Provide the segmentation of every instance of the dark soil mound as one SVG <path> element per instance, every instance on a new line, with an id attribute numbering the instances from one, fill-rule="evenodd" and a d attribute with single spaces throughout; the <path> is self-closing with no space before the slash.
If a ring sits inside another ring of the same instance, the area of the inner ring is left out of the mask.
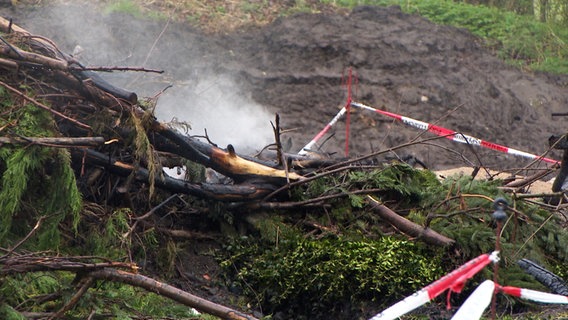
<path id="1" fill-rule="evenodd" d="M 338 111 L 337 105 L 345 101 L 345 88 L 340 86 L 344 69 L 350 65 L 357 74 L 356 99 L 415 119 L 430 122 L 486 140 L 534 153 L 545 152 L 548 137 L 552 132 L 565 132 L 565 121 L 552 121 L 551 112 L 565 111 L 568 100 L 565 79 L 563 84 L 546 75 L 527 74 L 506 65 L 480 44 L 480 40 L 466 31 L 451 27 L 435 25 L 420 17 L 402 13 L 399 8 L 359 7 L 347 16 L 333 15 L 298 15 L 281 20 L 265 28 L 229 39 L 240 63 L 234 66 L 251 82 L 255 100 L 278 109 L 289 127 L 301 128 L 294 139 L 302 144 L 319 131 Z M 358 112 L 352 120 L 352 145 L 354 153 L 362 153 L 407 142 L 418 134 L 419 130 L 390 125 L 392 120 L 366 112 Z M 455 165 L 464 162 L 452 153 L 437 148 L 417 147 L 415 152 L 433 166 Z M 481 161 L 486 165 L 512 166 L 513 157 L 491 151 L 482 153 Z M 326 145 L 326 150 L 342 148 L 344 131 L 338 129 L 334 140 Z M 468 147 L 449 142 L 443 144 L 461 152 Z M 459 106 L 455 112 L 450 111 Z"/>

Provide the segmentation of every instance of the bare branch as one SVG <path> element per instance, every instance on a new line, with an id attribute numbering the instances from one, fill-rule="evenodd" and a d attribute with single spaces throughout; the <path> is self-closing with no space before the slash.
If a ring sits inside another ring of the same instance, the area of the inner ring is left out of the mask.
<path id="1" fill-rule="evenodd" d="M 78 291 L 71 298 L 65 305 L 48 319 L 49 320 L 57 319 L 63 317 L 66 312 L 70 310 L 78 303 L 80 299 L 92 285 L 94 283 L 94 279 L 91 277 L 83 278 L 82 284 Z"/>
<path id="2" fill-rule="evenodd" d="M 429 228 L 425 228 L 410 221 L 399 215 L 370 196 L 366 196 L 371 206 L 380 216 L 382 218 L 404 233 L 414 237 L 418 237 L 427 243 L 439 246 L 448 246 L 454 243 L 454 240 L 446 237 Z"/>
<path id="3" fill-rule="evenodd" d="M 172 286 L 142 275 L 113 269 L 104 269 L 91 272 L 88 275 L 96 279 L 114 281 L 123 283 L 143 288 L 151 292 L 157 293 L 183 304 L 197 309 L 206 313 L 226 319 L 243 320 L 256 320 L 253 316 L 247 315 L 238 311 L 212 302 L 194 295 Z"/>
<path id="4" fill-rule="evenodd" d="M 89 146 L 94 147 L 102 145 L 105 143 L 105 139 L 102 137 L 79 137 L 75 138 L 67 137 L 0 137 L 0 146 L 3 144 L 35 144 L 53 147 L 67 148 L 68 147 L 87 147 Z"/>

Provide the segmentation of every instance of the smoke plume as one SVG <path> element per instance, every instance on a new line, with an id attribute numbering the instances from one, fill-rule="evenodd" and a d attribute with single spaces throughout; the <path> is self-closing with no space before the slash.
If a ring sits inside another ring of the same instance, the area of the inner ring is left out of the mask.
<path id="1" fill-rule="evenodd" d="M 224 63 L 217 53 L 223 50 L 213 46 L 202 47 L 204 35 L 190 27 L 163 20 L 149 19 L 136 19 L 125 13 L 105 13 L 105 2 L 81 3 L 56 3 L 12 14 L 18 17 L 13 21 L 32 33 L 52 39 L 63 52 L 77 54 L 78 61 L 88 66 L 120 66 L 141 67 L 165 71 L 162 75 L 127 72 L 98 73 L 116 86 L 136 92 L 140 98 L 150 97 L 160 92 L 171 83 L 172 87 L 159 96 L 155 114 L 161 121 L 168 122 L 173 119 L 191 124 L 190 135 L 205 135 L 205 129 L 210 140 L 222 147 L 232 143 L 238 153 L 247 153 L 259 150 L 274 139 L 270 123 L 274 116 L 264 107 L 253 101 L 250 94 L 239 87 L 230 75 L 220 72 L 211 72 Z M 9 18 L 10 13 L 2 13 Z"/>

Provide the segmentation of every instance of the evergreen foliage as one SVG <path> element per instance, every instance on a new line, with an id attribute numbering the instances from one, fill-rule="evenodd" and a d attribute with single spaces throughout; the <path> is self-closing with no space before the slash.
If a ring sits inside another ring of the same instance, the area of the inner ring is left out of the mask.
<path id="1" fill-rule="evenodd" d="M 509 217 L 502 229 L 501 236 L 501 251 L 502 263 L 506 272 L 502 272 L 502 282 L 509 285 L 515 285 L 516 279 L 519 275 L 520 271 L 516 265 L 517 259 L 528 258 L 539 263 L 563 276 L 567 274 L 566 264 L 568 263 L 568 238 L 563 231 L 559 215 L 522 201 L 516 201 L 506 196 L 498 188 L 500 181 L 483 181 L 473 180 L 468 177 L 455 177 L 445 181 L 444 186 L 451 188 L 446 198 L 455 197 L 454 201 L 447 201 L 444 206 L 440 206 L 429 212 L 432 228 L 439 231 L 456 240 L 463 255 L 467 257 L 472 257 L 482 252 L 489 252 L 495 249 L 495 223 L 491 216 L 493 210 L 491 198 L 505 197 L 516 211 L 508 212 Z M 541 287 L 534 282 L 524 287 Z"/>
<path id="2" fill-rule="evenodd" d="M 283 311 L 296 318 L 297 312 L 313 318 L 329 316 L 330 312 L 355 310 L 368 300 L 383 306 L 410 293 L 479 254 L 492 251 L 495 243 L 495 224 L 491 218 L 493 198 L 505 196 L 497 187 L 500 181 L 477 181 L 459 176 L 440 183 L 431 171 L 414 169 L 402 164 L 393 164 L 374 170 L 354 170 L 325 177 L 291 190 L 292 202 L 327 196 L 338 196 L 317 209 L 292 212 L 273 212 L 273 217 L 258 222 L 258 233 L 235 239 L 227 248 L 229 255 L 222 257 L 232 287 L 241 290 L 268 312 Z M 181 247 L 174 241 L 160 238 L 153 229 L 130 238 L 132 209 L 118 208 L 94 215 L 84 207 L 67 150 L 41 146 L 4 146 L 0 150 L 0 247 L 9 248 L 27 234 L 38 220 L 42 221 L 40 228 L 25 244 L 24 250 L 51 250 L 63 254 L 92 254 L 119 261 L 144 261 L 147 254 L 157 259 L 155 264 L 160 271 L 171 272 Z M 437 22 L 467 28 L 499 49 L 504 58 L 522 61 L 535 69 L 566 73 L 568 31 L 555 25 L 538 23 L 530 18 L 485 7 L 476 7 L 440 0 L 410 1 L 378 1 L 356 1 L 360 4 L 400 4 L 408 12 L 417 12 Z M 561 227 L 559 217 L 537 206 L 508 197 L 513 208 L 503 228 L 500 279 L 501 284 L 540 289 L 544 289 L 517 267 L 516 259 L 529 257 L 567 279 L 568 236 Z M 75 308 L 65 315 L 85 319 L 92 310 L 113 314 L 116 319 L 129 319 L 132 313 L 149 314 L 155 317 L 195 317 L 190 309 L 130 286 L 104 282 L 90 288 Z M 72 296 L 74 274 L 65 272 L 40 272 L 0 277 L 0 319 L 24 319 L 14 306 L 24 306 L 34 297 L 59 294 L 64 298 L 31 306 L 33 311 L 57 310 Z M 0 127 L 4 134 L 35 137 L 54 137 L 57 133 L 51 113 L 19 100 L 0 86 Z M 396 203 L 398 212 L 403 212 L 415 223 L 426 225 L 456 240 L 456 245 L 449 250 L 431 248 L 405 237 L 392 235 L 392 229 L 369 210 L 364 198 L 365 190 L 387 203 Z M 150 111 L 141 119 L 131 114 L 130 121 L 135 131 L 131 147 L 138 162 L 150 166 L 151 182 L 161 170 L 155 167 L 155 154 L 145 132 Z M 203 180 L 203 167 L 187 165 L 195 181 Z M 232 222 L 237 218 L 219 208 L 215 213 Z M 491 278 L 491 270 L 486 269 L 476 280 Z M 94 125 L 107 126 L 105 122 L 96 119 L 106 115 L 94 115 Z M 307 227 L 298 221 L 316 222 L 321 228 Z M 63 243 L 62 230 L 71 231 L 68 243 Z M 153 184 L 149 187 L 149 199 L 156 195 Z M 20 90 L 31 91 L 27 86 L 21 86 Z M 354 1 L 333 1 L 350 4 Z"/>
<path id="3" fill-rule="evenodd" d="M 0 149 L 0 247 L 9 249 L 29 234 L 38 221 L 39 228 L 17 249 L 29 252 L 49 252 L 62 255 L 97 256 L 114 261 L 127 261 L 159 258 L 161 241 L 154 230 L 148 230 L 142 234 L 130 235 L 132 210 L 120 207 L 110 210 L 95 203 L 84 203 L 78 187 L 68 150 L 37 145 L 3 145 Z M 88 318 L 93 309 L 102 314 L 112 314 L 115 319 L 131 319 L 133 314 L 149 314 L 153 317 L 180 318 L 202 318 L 191 309 L 164 298 L 127 285 L 104 282 L 93 286 L 84 294 L 78 304 L 64 315 L 70 318 Z M 24 319 L 17 309 L 39 312 L 58 310 L 76 293 L 73 282 L 76 274 L 69 272 L 31 272 L 0 277 L 0 319 Z M 58 132 L 51 113 L 11 95 L 4 87 L 0 87 L 0 127 L 3 135 L 27 137 L 56 137 Z M 130 117 L 135 132 L 131 145 L 138 162 L 145 165 L 156 163 L 153 150 L 146 135 L 145 125 L 152 115 L 149 111 L 143 119 Z M 97 114 L 92 118 L 94 131 L 103 131 L 109 122 L 106 114 Z M 157 263 L 158 267 L 171 268 L 177 253 L 168 251 L 164 264 Z M 28 96 L 33 96 L 33 91 L 27 87 L 20 87 Z M 154 175 L 159 168 L 151 167 L 150 174 Z M 156 195 L 151 185 L 150 195 Z M 43 296 L 52 298 L 41 302 Z"/>
<path id="4" fill-rule="evenodd" d="M 22 237 L 30 231 L 36 221 L 43 217 L 45 222 L 37 236 L 35 245 L 39 245 L 38 249 L 54 249 L 59 246 L 58 235 L 59 223 L 68 218 L 74 230 L 78 226 L 82 200 L 76 184 L 74 172 L 70 166 L 70 158 L 67 150 L 32 145 L 30 146 L 3 146 L 0 150 L 0 187 L 0 244 Z M 8 126 L 12 134 L 27 137 L 49 137 L 54 135 L 55 129 L 50 113 L 29 104 L 20 105 L 3 90 L 4 94 L 0 105 L 5 116 L 0 118 L 0 127 Z M 15 218 L 22 218 L 32 224 L 12 224 Z M 6 236 L 12 232 L 11 238 Z"/>

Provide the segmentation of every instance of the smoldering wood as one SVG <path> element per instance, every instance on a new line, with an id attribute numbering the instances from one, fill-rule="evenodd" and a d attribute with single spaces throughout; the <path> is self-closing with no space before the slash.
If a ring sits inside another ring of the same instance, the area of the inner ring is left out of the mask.
<path id="1" fill-rule="evenodd" d="M 211 199 L 228 202 L 253 200 L 260 199 L 275 190 L 275 186 L 261 181 L 256 183 L 233 185 L 202 183 L 195 184 L 182 180 L 176 179 L 165 175 L 160 177 L 156 177 L 153 182 L 156 186 L 172 192 L 182 193 L 191 195 L 202 198 Z M 130 164 L 119 161 L 102 153 L 89 149 L 84 150 L 73 150 L 72 155 L 76 161 L 82 161 L 83 157 L 89 165 L 104 167 L 109 172 L 123 177 L 127 177 L 133 174 L 136 179 L 143 182 L 149 182 L 150 176 L 149 170 L 142 167 L 137 168 Z"/>
<path id="2" fill-rule="evenodd" d="M 71 149 L 75 162 L 106 170 L 113 174 L 124 177 L 133 177 L 139 181 L 153 184 L 168 191 L 188 194 L 203 198 L 208 198 L 221 201 L 244 202 L 264 200 L 266 196 L 278 191 L 287 189 L 290 185 L 307 180 L 303 175 L 320 168 L 339 166 L 343 163 L 352 164 L 363 161 L 369 161 L 370 156 L 349 160 L 320 157 L 315 158 L 283 153 L 278 149 L 273 159 L 263 160 L 239 155 L 230 144 L 224 149 L 187 136 L 159 121 L 138 105 L 134 95 L 127 91 L 112 86 L 88 70 L 77 70 L 82 65 L 73 58 L 61 52 L 52 42 L 40 37 L 31 37 L 28 32 L 16 26 L 7 27 L 7 20 L 0 20 L 0 27 L 11 32 L 19 32 L 30 44 L 49 56 L 43 59 L 41 54 L 29 54 L 11 45 L 5 45 L 0 53 L 5 53 L 4 59 L 11 60 L 21 68 L 27 67 L 26 63 L 43 64 L 48 71 L 45 76 L 50 77 L 70 90 L 77 92 L 97 106 L 113 110 L 121 120 L 131 116 L 149 120 L 144 122 L 147 137 L 155 150 L 167 152 L 212 169 L 232 179 L 234 183 L 228 184 L 191 183 L 166 176 L 160 172 L 156 175 L 151 173 L 147 168 L 126 162 L 112 156 L 107 147 L 106 151 L 91 149 Z M 79 131 L 82 136 L 92 135 L 93 128 L 65 115 L 59 122 L 75 129 L 74 137 Z M 113 134 L 118 132 L 125 141 L 131 133 L 121 125 L 110 128 Z M 274 131 L 280 131 L 277 124 Z"/>
<path id="3" fill-rule="evenodd" d="M 135 93 L 115 87 L 92 71 L 79 69 L 83 66 L 73 58 L 61 52 L 52 42 L 40 37 L 31 36 L 28 32 L 0 18 L 0 28 L 9 33 L 15 32 L 26 38 L 31 49 L 35 48 L 42 54 L 24 50 L 8 44 L 0 45 L 0 67 L 12 71 L 36 72 L 42 76 L 42 81 L 52 81 L 61 86 L 61 91 L 68 91 L 81 97 L 76 100 L 87 101 L 98 111 L 110 109 L 119 121 L 132 116 L 144 120 L 145 132 L 154 150 L 167 152 L 212 169 L 232 179 L 234 184 L 193 183 L 169 177 L 160 172 L 153 174 L 145 167 L 132 164 L 133 154 L 132 145 L 120 145 L 125 149 L 117 151 L 109 147 L 99 148 L 105 138 L 90 136 L 100 134 L 92 127 L 76 119 L 76 109 L 55 110 L 19 91 L 13 91 L 23 98 L 55 114 L 61 129 L 65 125 L 73 135 L 65 140 L 35 140 L 28 138 L 7 139 L 5 143 L 43 143 L 69 147 L 76 167 L 88 166 L 93 169 L 107 172 L 120 177 L 133 178 L 144 183 L 152 183 L 158 187 L 171 192 L 188 194 L 202 198 L 228 202 L 258 202 L 280 189 L 286 189 L 290 184 L 306 181 L 304 174 L 331 165 L 341 165 L 344 159 L 317 158 L 286 154 L 279 147 L 275 158 L 263 160 L 241 155 L 230 145 L 223 149 L 187 136 L 152 117 L 149 111 L 140 106 Z M 83 258 L 64 258 L 23 256 L 10 254 L 0 257 L 0 275 L 30 272 L 59 270 L 73 272 L 92 279 L 115 281 L 137 286 L 153 292 L 157 292 L 174 300 L 226 319 L 256 319 L 239 312 L 216 304 L 139 274 L 136 265 L 109 261 L 93 262 Z M 437 245 L 447 245 L 454 242 L 430 230 L 414 225 L 383 205 L 375 205 L 374 209 L 388 221 L 406 233 Z M 117 120 L 115 124 L 104 124 L 103 134 L 126 141 L 133 132 Z M 178 229 L 160 229 L 173 237 L 197 238 L 201 235 Z M 90 285 L 87 281 L 76 293 L 77 300 Z M 349 161 L 353 163 L 365 160 L 368 156 Z M 69 304 L 54 315 L 64 313 Z M 277 124 L 274 131 L 279 132 Z"/>
<path id="4" fill-rule="evenodd" d="M 238 155 L 232 146 L 228 145 L 226 149 L 222 149 L 199 141 L 183 135 L 164 124 L 154 120 L 152 127 L 152 131 L 166 138 L 171 141 L 161 141 L 161 144 L 156 144 L 157 149 L 171 152 L 175 151 L 189 160 L 194 161 L 211 168 L 220 173 L 230 177 L 238 182 L 249 180 L 255 177 L 279 181 L 286 182 L 288 178 L 291 180 L 302 180 L 302 176 L 293 172 L 287 172 L 283 169 L 278 168 L 278 164 L 268 165 L 265 161 L 264 163 Z"/>
<path id="5" fill-rule="evenodd" d="M 198 186 L 166 177 L 152 182 L 158 186 L 174 192 L 180 192 L 227 201 L 248 201 L 252 199 L 258 199 L 289 181 L 296 181 L 302 179 L 301 175 L 276 166 L 239 156 L 231 145 L 223 149 L 189 138 L 153 118 L 147 131 L 148 137 L 161 136 L 167 141 L 154 145 L 158 151 L 162 145 L 168 152 L 173 152 L 188 160 L 199 163 L 233 179 L 237 184 L 225 186 L 215 186 L 204 184 Z M 79 62 L 62 52 L 52 43 L 43 38 L 31 37 L 29 33 L 23 29 L 13 25 L 8 27 L 9 22 L 4 19 L 0 21 L 0 27 L 8 32 L 18 32 L 34 47 L 38 48 L 50 57 L 35 53 L 29 53 L 10 45 L 3 45 L 1 53 L 19 63 L 29 62 L 41 64 L 51 70 L 51 76 L 70 88 L 78 91 L 89 99 L 113 110 L 142 118 L 146 116 L 146 111 L 136 104 L 135 95 L 107 83 L 91 71 L 85 70 L 70 70 L 70 66 L 81 66 Z M 135 173 L 138 180 L 148 179 L 150 175 L 147 169 L 141 168 L 134 170 L 130 167 L 126 168 L 124 163 L 115 160 L 110 163 L 105 162 L 104 166 L 119 174 Z M 76 120 L 40 104 L 35 101 L 33 102 L 57 114 L 72 125 L 80 125 L 88 134 L 92 129 Z M 101 156 L 91 150 L 86 153 L 88 159 L 102 165 Z"/>
<path id="6" fill-rule="evenodd" d="M 96 73 L 92 71 L 84 70 L 79 70 L 73 69 L 72 73 L 82 81 L 91 80 L 94 85 L 98 88 L 118 98 L 123 99 L 133 104 L 137 103 L 137 97 L 136 93 L 122 89 L 111 84 L 105 80 Z"/>

